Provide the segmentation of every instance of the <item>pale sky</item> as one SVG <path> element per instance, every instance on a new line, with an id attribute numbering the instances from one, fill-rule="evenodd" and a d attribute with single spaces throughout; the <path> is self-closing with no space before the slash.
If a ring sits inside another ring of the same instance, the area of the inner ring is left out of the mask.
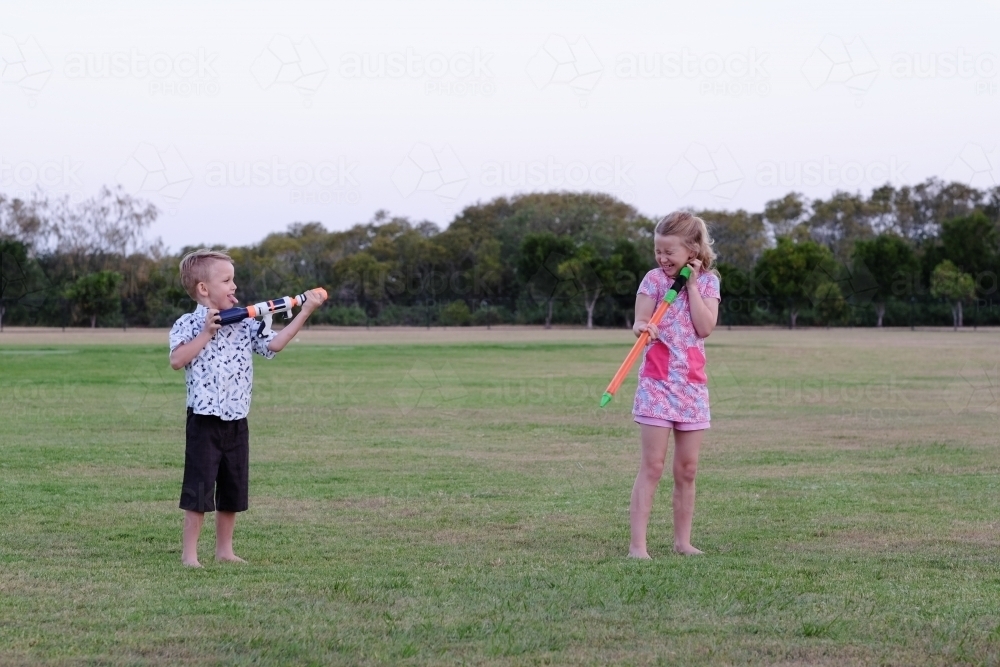
<path id="1" fill-rule="evenodd" d="M 444 226 L 466 205 L 520 192 L 569 189 L 610 192 L 651 216 L 687 206 L 760 210 L 765 202 L 793 190 L 824 198 L 837 189 L 867 192 L 887 181 L 903 186 L 937 175 L 987 188 L 1000 183 L 1000 39 L 1000 4 L 993 2 L 576 2 L 170 2 L 4 3 L 0 33 L 2 136 L 0 140 L 0 191 L 17 196 L 38 187 L 82 199 L 115 182 L 157 204 L 163 213 L 150 234 L 174 249 L 196 244 L 246 245 L 295 222 L 318 221 L 335 230 L 366 221 L 379 209 Z"/>

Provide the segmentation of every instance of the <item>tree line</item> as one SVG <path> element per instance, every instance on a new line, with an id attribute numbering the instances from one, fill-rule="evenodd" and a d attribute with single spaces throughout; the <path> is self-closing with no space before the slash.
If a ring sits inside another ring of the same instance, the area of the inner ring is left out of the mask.
<path id="1" fill-rule="evenodd" d="M 651 239 L 658 216 L 646 216 L 625 202 L 601 193 L 549 192 L 501 197 L 464 208 L 446 227 L 378 211 L 372 219 L 343 231 L 328 231 L 321 222 L 296 222 L 252 245 L 225 248 L 234 259 L 239 299 L 247 304 L 324 285 L 332 297 L 312 321 L 338 325 L 486 326 L 502 323 L 630 327 L 637 285 L 654 264 Z M 1000 324 L 997 276 L 1000 272 L 1000 186 L 987 190 L 931 179 L 913 186 L 881 186 L 868 194 L 835 192 L 827 199 L 809 200 L 796 192 L 766 203 L 762 211 L 695 210 L 707 222 L 715 242 L 722 288 L 721 323 L 800 326 L 965 325 L 970 306 L 972 324 Z M 159 241 L 146 241 L 146 232 L 159 216 L 156 207 L 121 190 L 104 189 L 81 203 L 39 192 L 27 199 L 0 197 L 0 325 L 164 327 L 195 306 L 179 284 L 178 259 L 196 245 L 168 253 Z"/>

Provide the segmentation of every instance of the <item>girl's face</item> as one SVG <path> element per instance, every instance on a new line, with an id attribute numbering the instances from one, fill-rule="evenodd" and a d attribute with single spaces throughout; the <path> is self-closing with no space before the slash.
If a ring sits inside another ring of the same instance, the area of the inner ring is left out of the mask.
<path id="1" fill-rule="evenodd" d="M 696 255 L 685 246 L 680 237 L 673 235 L 664 236 L 654 235 L 654 250 L 657 263 L 668 277 L 675 278 L 679 271 Z"/>

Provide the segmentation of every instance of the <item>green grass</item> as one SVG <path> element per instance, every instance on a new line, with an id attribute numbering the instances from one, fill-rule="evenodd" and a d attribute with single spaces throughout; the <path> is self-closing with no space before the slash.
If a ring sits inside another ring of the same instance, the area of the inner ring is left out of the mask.
<path id="1" fill-rule="evenodd" d="M 718 332 L 708 340 L 714 419 L 701 456 L 694 538 L 706 557 L 673 557 L 667 479 L 658 494 L 650 529 L 651 562 L 627 561 L 629 491 L 637 468 L 638 432 L 629 415 L 634 378 L 605 411 L 595 406 L 628 346 L 624 344 L 294 345 L 270 362 L 258 360 L 251 423 L 251 508 L 237 522 L 236 547 L 249 566 L 212 564 L 213 528 L 206 522 L 200 572 L 181 568 L 179 490 L 183 461 L 184 374 L 169 371 L 164 346 L 0 346 L 0 665 L 579 664 L 999 664 L 1000 653 L 1000 497 L 996 373 L 1000 335 L 854 331 Z"/>

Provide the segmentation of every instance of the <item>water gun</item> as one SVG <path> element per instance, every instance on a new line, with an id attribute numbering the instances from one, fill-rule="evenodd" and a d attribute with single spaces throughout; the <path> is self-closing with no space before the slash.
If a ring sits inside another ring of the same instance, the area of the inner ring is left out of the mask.
<path id="1" fill-rule="evenodd" d="M 648 331 L 644 331 L 640 335 L 626 358 L 611 381 L 601 399 L 600 407 L 604 407 L 613 400 L 614 395 L 628 374 L 632 366 L 647 344 L 649 337 Z M 676 298 L 681 289 L 683 289 L 691 273 L 690 267 L 684 266 L 681 270 L 671 286 L 649 320 L 649 324 L 658 324 Z"/>
<path id="2" fill-rule="evenodd" d="M 267 336 L 272 332 L 271 327 L 273 316 L 278 313 L 286 312 L 286 319 L 292 319 L 291 311 L 293 307 L 301 306 L 307 299 L 305 293 L 294 297 L 285 296 L 280 298 L 243 307 L 236 307 L 219 312 L 220 322 L 222 326 L 242 321 L 248 318 L 262 318 L 255 333 L 257 337 L 262 338 Z M 321 287 L 316 289 L 326 298 L 326 291 Z"/>

